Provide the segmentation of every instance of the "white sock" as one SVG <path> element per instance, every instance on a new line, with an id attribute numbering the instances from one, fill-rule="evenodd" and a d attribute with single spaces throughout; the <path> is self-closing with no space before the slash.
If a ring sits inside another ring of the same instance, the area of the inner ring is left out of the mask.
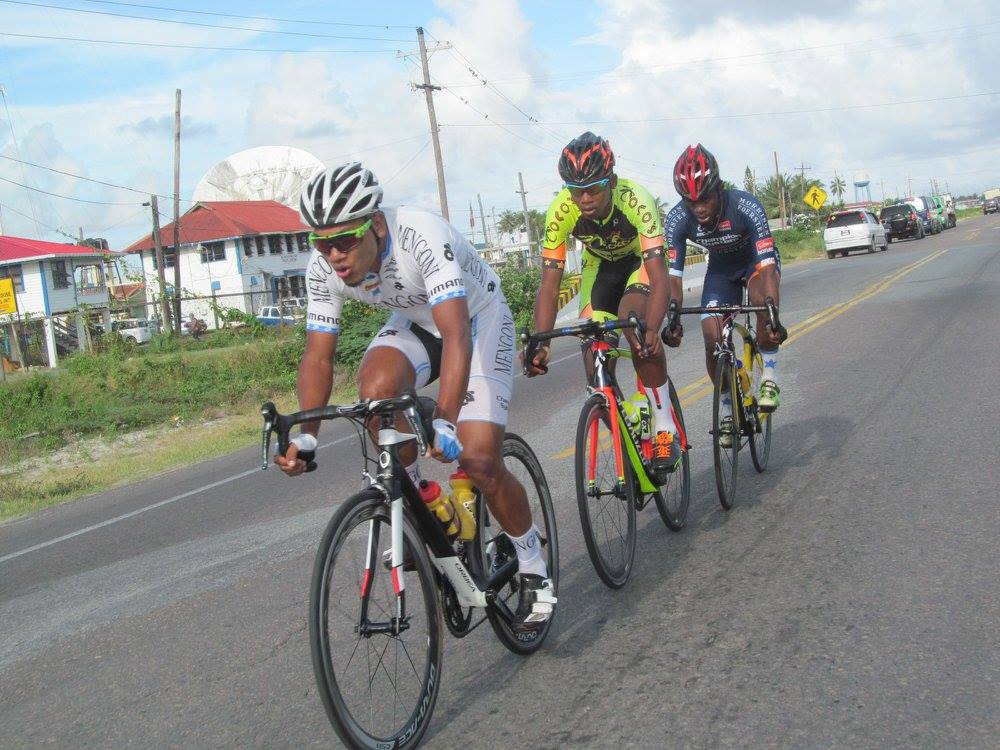
<path id="1" fill-rule="evenodd" d="M 519 566 L 519 572 L 523 574 L 535 574 L 544 578 L 548 577 L 546 561 L 542 554 L 541 541 L 537 526 L 533 523 L 527 532 L 521 536 L 517 536 L 507 533 L 515 548 Z"/>
<path id="2" fill-rule="evenodd" d="M 667 382 L 656 388 L 643 387 L 650 402 L 654 425 L 656 432 L 667 432 L 678 433 L 674 422 L 669 397 L 669 390 Z"/>
<path id="3" fill-rule="evenodd" d="M 771 380 L 777 384 L 776 371 L 778 350 L 768 352 L 761 350 L 760 353 L 763 359 L 764 367 L 762 375 L 762 380 Z"/>
<path id="4" fill-rule="evenodd" d="M 421 479 L 418 462 L 416 459 L 413 463 L 408 466 L 404 467 L 411 480 L 415 486 L 418 486 Z"/>

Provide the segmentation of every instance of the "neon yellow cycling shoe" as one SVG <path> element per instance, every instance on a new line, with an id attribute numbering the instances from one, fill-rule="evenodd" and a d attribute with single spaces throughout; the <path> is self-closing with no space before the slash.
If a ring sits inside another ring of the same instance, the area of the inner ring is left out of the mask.
<path id="1" fill-rule="evenodd" d="M 758 407 L 762 413 L 770 413 L 775 411 L 780 405 L 780 389 L 774 381 L 770 380 L 762 380 L 760 387 L 760 393 L 758 399 Z"/>

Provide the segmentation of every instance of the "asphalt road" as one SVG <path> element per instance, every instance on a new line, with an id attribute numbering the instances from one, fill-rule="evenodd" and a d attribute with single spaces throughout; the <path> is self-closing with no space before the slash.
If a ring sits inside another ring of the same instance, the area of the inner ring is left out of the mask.
<path id="1" fill-rule="evenodd" d="M 463 641 L 447 641 L 441 692 L 426 743 L 433 747 L 676 747 L 997 747 L 1000 743 L 1000 457 L 996 437 L 1000 405 L 992 390 L 1000 360 L 1000 218 L 976 217 L 939 236 L 892 244 L 888 252 L 787 266 L 782 287 L 782 318 L 793 334 L 782 355 L 783 404 L 777 415 L 770 470 L 758 477 L 745 458 L 737 507 L 721 511 L 715 495 L 708 430 L 709 406 L 696 324 L 670 363 L 693 439 L 692 503 L 686 530 L 668 533 L 651 506 L 640 515 L 636 563 L 630 585 L 614 593 L 600 584 L 587 558 L 576 513 L 570 446 L 583 394 L 581 368 L 571 342 L 556 348 L 559 361 L 543 379 L 517 380 L 510 428 L 528 438 L 542 459 L 557 507 L 562 575 L 557 621 L 543 650 L 528 660 L 512 656 L 483 627 Z M 315 544 L 337 501 L 360 484 L 355 448 L 343 426 L 322 434 L 321 470 L 299 481 L 255 470 L 255 448 L 0 526 L 0 747 L 301 747 L 337 745 L 314 688 L 306 629 L 308 586 Z"/>

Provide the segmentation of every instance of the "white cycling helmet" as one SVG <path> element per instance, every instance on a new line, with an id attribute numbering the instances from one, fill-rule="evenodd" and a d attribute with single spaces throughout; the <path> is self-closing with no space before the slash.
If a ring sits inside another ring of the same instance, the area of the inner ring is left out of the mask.
<path id="1" fill-rule="evenodd" d="M 383 191 L 372 172 L 356 161 L 328 169 L 323 169 L 314 174 L 303 188 L 300 199 L 300 211 L 303 221 L 314 228 L 332 225 L 371 215 L 378 207 L 383 195 Z"/>

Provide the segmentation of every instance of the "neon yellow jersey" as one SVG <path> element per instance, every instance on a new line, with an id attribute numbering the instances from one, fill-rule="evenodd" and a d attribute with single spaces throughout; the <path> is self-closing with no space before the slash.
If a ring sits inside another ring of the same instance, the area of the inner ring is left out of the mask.
<path id="1" fill-rule="evenodd" d="M 569 190 L 565 188 L 555 197 L 546 214 L 545 236 L 542 254 L 545 266 L 562 268 L 565 262 L 567 237 L 572 236 L 579 239 L 590 253 L 602 260 L 614 262 L 631 255 L 642 258 L 643 250 L 664 245 L 663 228 L 653 197 L 644 187 L 626 179 L 619 178 L 612 192 L 612 210 L 605 221 L 596 221 L 585 218 L 571 198 Z"/>

